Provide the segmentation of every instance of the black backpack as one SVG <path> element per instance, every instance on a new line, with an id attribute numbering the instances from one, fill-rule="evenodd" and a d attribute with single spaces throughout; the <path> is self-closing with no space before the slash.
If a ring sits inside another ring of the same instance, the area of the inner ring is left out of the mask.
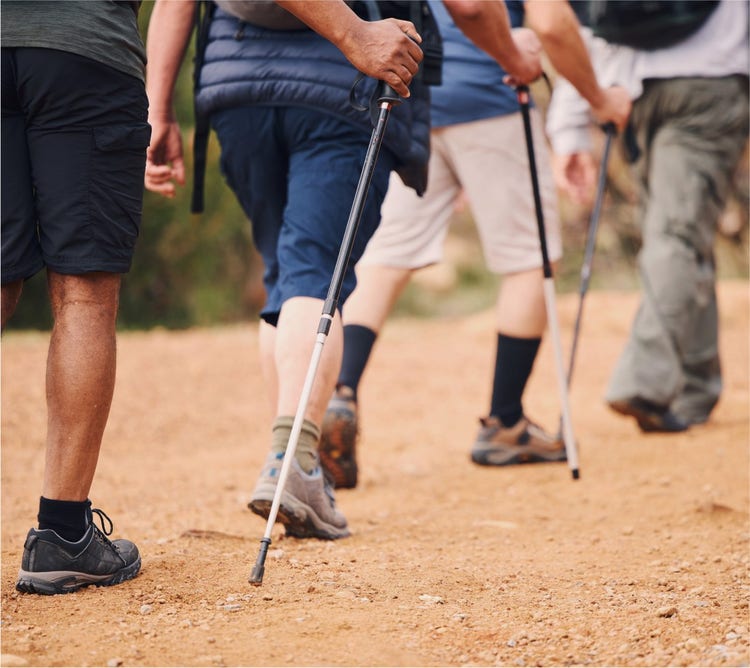
<path id="1" fill-rule="evenodd" d="M 655 50 L 665 48 L 680 42 L 696 31 L 703 25 L 719 3 L 719 0 L 589 0 L 583 3 L 576 3 L 579 17 L 584 24 L 589 26 L 595 35 L 613 44 L 623 45 L 643 50 Z"/>

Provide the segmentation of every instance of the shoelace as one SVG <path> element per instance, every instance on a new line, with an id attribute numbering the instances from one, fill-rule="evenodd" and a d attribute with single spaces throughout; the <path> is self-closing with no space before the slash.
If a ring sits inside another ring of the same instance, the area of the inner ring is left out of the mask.
<path id="1" fill-rule="evenodd" d="M 333 485 L 331 485 L 327 478 L 324 475 L 324 492 L 328 498 L 331 508 L 335 508 L 335 494 Z"/>
<path id="2" fill-rule="evenodd" d="M 96 508 L 91 508 L 92 518 L 92 524 L 97 538 L 101 541 L 117 550 L 117 546 L 108 539 L 108 536 L 112 534 L 113 530 L 113 523 L 106 513 L 100 509 Z M 93 521 L 93 516 L 95 513 L 98 517 L 102 528 L 99 528 Z"/>

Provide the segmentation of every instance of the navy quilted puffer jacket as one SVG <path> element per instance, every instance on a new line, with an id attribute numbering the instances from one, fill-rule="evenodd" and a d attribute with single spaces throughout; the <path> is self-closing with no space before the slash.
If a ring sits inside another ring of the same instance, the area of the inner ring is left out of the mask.
<path id="1" fill-rule="evenodd" d="M 207 45 L 197 87 L 196 112 L 201 115 L 210 115 L 212 111 L 240 106 L 259 105 L 284 105 L 309 107 L 335 115 L 371 133 L 372 125 L 369 112 L 356 110 L 349 101 L 350 90 L 358 72 L 334 45 L 311 30 L 285 31 L 269 30 L 245 23 L 216 7 L 210 27 Z M 411 97 L 393 108 L 383 142 L 399 161 L 398 171 L 404 181 L 421 195 L 426 183 L 426 167 L 429 156 L 429 88 L 416 80 L 410 87 Z M 366 78 L 357 87 L 357 101 L 366 104 L 378 83 Z"/>

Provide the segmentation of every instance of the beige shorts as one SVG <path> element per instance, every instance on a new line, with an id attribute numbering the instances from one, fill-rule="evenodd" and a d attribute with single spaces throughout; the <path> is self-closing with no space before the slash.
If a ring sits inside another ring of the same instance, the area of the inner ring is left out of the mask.
<path id="1" fill-rule="evenodd" d="M 497 274 L 513 273 L 541 267 L 542 257 L 522 117 L 519 113 L 432 130 L 428 188 L 421 199 L 393 173 L 382 209 L 382 221 L 359 263 L 410 268 L 415 269 L 439 262 L 443 255 L 443 246 L 456 199 L 463 189 L 477 227 L 487 267 Z M 531 114 L 534 148 L 543 206 L 548 254 L 552 262 L 560 259 L 562 251 L 556 194 L 545 137 L 539 113 L 533 108 Z"/>

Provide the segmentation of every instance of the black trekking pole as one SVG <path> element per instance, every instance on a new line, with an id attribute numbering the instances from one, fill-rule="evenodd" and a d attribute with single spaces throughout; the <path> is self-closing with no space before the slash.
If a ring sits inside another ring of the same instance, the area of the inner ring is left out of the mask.
<path id="1" fill-rule="evenodd" d="M 401 98 L 390 86 L 381 82 L 377 99 L 379 110 L 377 121 L 373 129 L 339 252 L 319 322 L 316 340 L 295 416 L 264 533 L 255 565 L 249 578 L 249 582 L 257 586 L 262 584 L 267 553 L 271 542 L 271 533 L 278 514 L 281 498 L 291 464 L 295 454 L 307 407 L 324 345 L 336 312 L 345 274 L 362 214 L 391 109 L 395 105 L 401 102 Z"/>
<path id="2" fill-rule="evenodd" d="M 584 256 L 580 273 L 579 300 L 575 322 L 567 376 L 568 388 L 571 384 L 574 365 L 583 312 L 584 300 L 589 287 L 597 235 L 607 178 L 607 168 L 612 142 L 617 132 L 615 126 L 611 123 L 606 123 L 603 128 L 606 134 L 606 138 L 601 159 L 599 175 L 594 205 L 588 227 Z"/>
<path id="3" fill-rule="evenodd" d="M 542 256 L 544 281 L 544 293 L 548 324 L 554 349 L 558 383 L 563 419 L 563 437 L 567 460 L 574 480 L 579 478 L 578 454 L 572 425 L 567 382 L 563 364 L 562 350 L 556 304 L 555 286 L 552 269 L 547 250 L 546 235 L 539 183 L 534 151 L 529 106 L 529 90 L 527 86 L 519 86 L 516 90 L 523 119 L 537 223 Z"/>

